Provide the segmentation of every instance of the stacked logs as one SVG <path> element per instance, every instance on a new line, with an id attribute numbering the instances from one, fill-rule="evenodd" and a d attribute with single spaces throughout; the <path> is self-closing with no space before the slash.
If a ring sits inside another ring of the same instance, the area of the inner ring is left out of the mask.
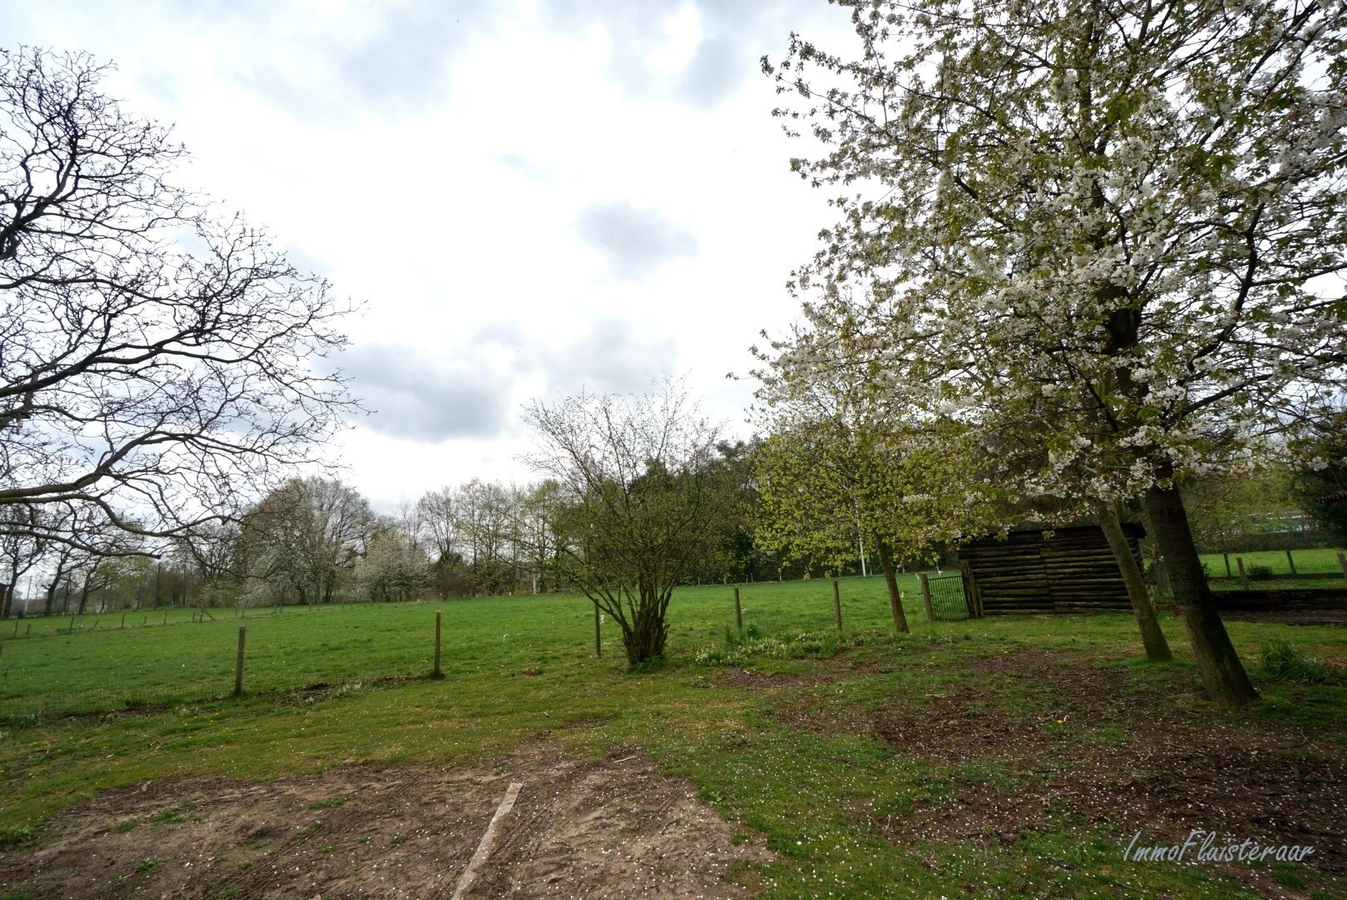
<path id="1" fill-rule="evenodd" d="M 1214 591 L 1213 596 L 1218 610 L 1222 612 L 1266 611 L 1295 611 L 1314 612 L 1328 610 L 1347 610 L 1347 590 L 1331 588 L 1327 589 L 1299 589 Z"/>
<path id="2" fill-rule="evenodd" d="M 1042 528 L 1013 530 L 1004 538 L 990 538 L 964 544 L 959 550 L 960 561 L 968 563 L 983 614 L 1046 614 L 1131 609 L 1122 576 L 1101 529 L 1097 525 L 1046 530 Z M 1133 552 L 1139 560 L 1138 542 L 1145 532 L 1139 524 L 1128 523 L 1123 526 Z"/>

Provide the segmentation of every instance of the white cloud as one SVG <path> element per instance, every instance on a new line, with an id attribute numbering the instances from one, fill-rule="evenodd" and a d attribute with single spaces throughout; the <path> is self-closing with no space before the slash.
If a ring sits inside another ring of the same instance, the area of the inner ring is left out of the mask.
<path id="1" fill-rule="evenodd" d="M 792 148 L 769 113 L 777 99 L 756 66 L 763 52 L 781 55 L 791 29 L 847 41 L 846 12 L 802 2 L 771 4 L 675 0 L 654 4 L 558 0 L 484 5 L 468 17 L 430 0 L 375 5 L 346 0 L 284 3 L 148 2 L 130 14 L 125 4 L 0 2 L 9 41 L 87 51 L 121 65 L 110 89 L 131 109 L 170 123 L 195 156 L 184 177 L 262 225 L 304 265 L 331 279 L 336 293 L 366 304 L 349 326 L 355 347 L 340 361 L 379 413 L 361 421 L 340 442 L 352 482 L 381 504 L 470 477 L 528 477 L 515 458 L 523 448 L 517 410 L 528 398 L 578 389 L 638 391 L 664 373 L 687 373 L 713 416 L 737 424 L 749 389 L 722 376 L 751 366 L 747 350 L 761 328 L 782 330 L 797 312 L 782 288 L 791 268 L 811 255 L 818 227 L 832 219 L 822 200 L 787 171 Z"/>

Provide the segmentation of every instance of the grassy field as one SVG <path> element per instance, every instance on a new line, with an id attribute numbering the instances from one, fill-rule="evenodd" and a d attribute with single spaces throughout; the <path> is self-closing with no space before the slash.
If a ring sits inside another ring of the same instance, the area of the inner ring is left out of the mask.
<path id="1" fill-rule="evenodd" d="M 893 637 L 881 578 L 843 580 L 844 634 L 833 632 L 831 586 L 824 580 L 743 587 L 744 624 L 759 640 L 726 639 L 734 620 L 732 591 L 723 587 L 682 588 L 670 607 L 669 664 L 637 674 L 626 673 L 613 623 L 604 624 L 605 657 L 594 657 L 592 606 L 578 596 L 495 598 L 421 604 L 290 609 L 248 617 L 246 695 L 231 698 L 238 620 L 192 621 L 188 612 L 120 623 L 119 615 L 71 622 L 41 619 L 16 637 L 0 633 L 0 837 L 13 846 L 42 841 L 50 817 L 109 788 L 209 774 L 266 781 L 354 764 L 435 765 L 489 761 L 544 738 L 582 759 L 633 747 L 650 755 L 669 775 L 686 776 L 739 833 L 763 838 L 774 859 L 735 878 L 767 896 L 1252 896 L 1281 889 L 1327 898 L 1347 889 L 1339 868 L 1274 863 L 1222 867 L 1128 863 L 1121 856 L 1134 827 L 1182 834 L 1195 823 L 1179 811 L 1147 805 L 1170 793 L 1183 806 L 1183 783 L 1140 783 L 1186 767 L 1204 785 L 1203 762 L 1238 769 L 1245 782 L 1235 795 L 1207 786 L 1228 807 L 1209 826 L 1263 822 L 1249 797 L 1280 802 L 1280 783 L 1269 781 L 1267 747 L 1286 753 L 1308 816 L 1329 815 L 1326 839 L 1341 847 L 1343 822 L 1332 818 L 1347 742 L 1347 644 L 1340 629 L 1232 622 L 1229 630 L 1266 699 L 1253 710 L 1220 710 L 1200 699 L 1181 624 L 1166 616 L 1162 625 L 1180 659 L 1168 666 L 1145 665 L 1130 615 L 925 622 L 914 577 L 903 580 L 912 635 Z M 1275 641 L 1338 670 L 1325 684 L 1274 679 L 1258 667 L 1261 650 Z M 443 681 L 423 678 L 430 669 L 435 612 L 443 615 Z"/>
<path id="2" fill-rule="evenodd" d="M 1228 554 L 1230 575 L 1227 575 L 1226 554 L 1203 554 L 1201 558 L 1215 589 L 1232 589 L 1241 587 L 1238 564 L 1242 558 L 1247 571 L 1254 567 L 1263 567 L 1271 571 L 1272 579 L 1251 579 L 1250 588 L 1270 589 L 1291 588 L 1347 588 L 1347 578 L 1337 557 L 1339 549 L 1321 548 L 1291 550 L 1296 572 L 1293 580 L 1290 562 L 1285 551 L 1258 551 Z"/>
<path id="3" fill-rule="evenodd" d="M 246 626 L 246 686 L 250 693 L 283 691 L 316 684 L 342 684 L 425 674 L 430 671 L 436 612 L 442 616 L 442 666 L 447 676 L 511 674 L 525 668 L 546 670 L 594 655 L 593 606 L 577 595 L 544 595 L 456 600 L 443 603 L 288 607 L 281 610 L 212 610 L 209 617 L 198 618 L 189 610 L 129 613 L 123 628 L 121 613 L 73 617 L 56 617 L 22 620 L 1 643 L 0 721 L 50 714 L 66 715 L 208 700 L 232 692 L 239 625 Z M 740 588 L 744 624 L 772 633 L 823 630 L 835 624 L 830 581 L 747 584 Z M 678 591 L 668 647 L 675 656 L 719 642 L 726 627 L 734 626 L 733 587 L 698 587 Z M 863 631 L 889 628 L 892 622 L 881 578 L 841 580 L 845 627 Z M 908 575 L 900 581 L 909 620 L 924 618 L 917 577 Z M 620 630 L 609 620 L 601 627 L 608 657 L 621 657 Z"/>

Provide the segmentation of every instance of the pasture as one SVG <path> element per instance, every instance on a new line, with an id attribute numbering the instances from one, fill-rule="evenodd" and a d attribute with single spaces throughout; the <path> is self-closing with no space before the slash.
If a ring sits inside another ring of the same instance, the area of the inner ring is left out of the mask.
<path id="1" fill-rule="evenodd" d="M 613 622 L 603 624 L 604 657 L 595 659 L 592 605 L 577 595 L 488 598 L 436 603 L 245 611 L 194 622 L 187 611 L 120 622 L 119 615 L 33 622 L 31 632 L 0 633 L 0 837 L 0 897 L 48 896 L 77 884 L 115 897 L 148 891 L 206 897 L 243 896 L 327 884 L 322 896 L 357 896 L 402 871 L 409 890 L 435 895 L 446 872 L 462 866 L 506 780 L 521 780 L 520 815 L 533 831 L 507 833 L 475 896 L 497 895 L 525 876 L 565 894 L 567 881 L 552 882 L 548 840 L 595 851 L 593 869 L 634 892 L 665 865 L 695 878 L 684 889 L 733 896 L 1336 896 L 1347 890 L 1347 646 L 1339 628 L 1230 621 L 1231 636 L 1265 697 L 1254 709 L 1224 710 L 1201 700 L 1180 622 L 1161 616 L 1177 662 L 1146 665 L 1130 615 L 926 622 L 915 577 L 903 581 L 911 635 L 894 637 L 881 577 L 842 580 L 844 632 L 836 634 L 828 580 L 742 586 L 745 641 L 735 636 L 732 590 L 722 585 L 679 589 L 671 605 L 668 664 L 628 674 Z M 1124 860 L 1128 840 L 1177 841 L 1198 827 L 1229 839 L 1316 845 L 1307 861 L 1173 864 Z M 1259 662 L 1276 644 L 1330 667 L 1327 683 L 1305 683 Z M 238 624 L 247 625 L 245 694 L 231 697 Z M 443 616 L 442 680 L 429 680 L 436 611 Z M 594 849 L 605 840 L 635 850 L 623 869 Z M 620 832 L 577 838 L 573 822 L 605 822 Z M 650 844 L 651 823 L 668 814 L 664 843 Z"/>

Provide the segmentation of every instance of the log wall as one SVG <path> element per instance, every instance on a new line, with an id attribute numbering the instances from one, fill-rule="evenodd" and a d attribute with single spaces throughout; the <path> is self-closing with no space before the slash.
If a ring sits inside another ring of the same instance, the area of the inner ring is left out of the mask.
<path id="1" fill-rule="evenodd" d="M 1218 611 L 1225 612 L 1256 611 L 1300 611 L 1347 610 L 1347 590 L 1335 588 L 1299 588 L 1276 590 L 1246 590 L 1212 591 Z"/>
<path id="2" fill-rule="evenodd" d="M 959 561 L 967 563 L 971 590 L 983 615 L 1014 614 L 1048 614 L 1103 610 L 1130 610 L 1130 603 L 1121 574 L 1101 529 L 1097 526 L 1052 529 L 1023 529 L 1012 531 L 1004 538 L 990 538 L 968 543 L 959 548 Z M 1127 522 L 1123 527 L 1130 546 L 1140 565 L 1138 542 L 1146 534 L 1140 525 Z"/>

